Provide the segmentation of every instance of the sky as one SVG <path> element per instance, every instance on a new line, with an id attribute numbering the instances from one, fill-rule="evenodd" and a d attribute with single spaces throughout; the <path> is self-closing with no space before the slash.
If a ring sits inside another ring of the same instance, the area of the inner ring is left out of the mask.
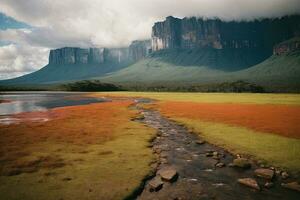
<path id="1" fill-rule="evenodd" d="M 171 15 L 179 18 L 193 16 L 209 18 L 217 17 L 226 20 L 252 20 L 257 18 L 272 17 L 279 17 L 290 14 L 296 14 L 300 13 L 300 0 L 75 0 L 0 0 L 0 79 L 5 79 L 15 77 L 29 73 L 39 69 L 48 63 L 48 54 L 51 49 L 69 46 L 76 47 L 120 47 L 129 45 L 132 40 L 147 39 L 151 37 L 151 28 L 156 21 L 162 21 L 166 17 Z"/>

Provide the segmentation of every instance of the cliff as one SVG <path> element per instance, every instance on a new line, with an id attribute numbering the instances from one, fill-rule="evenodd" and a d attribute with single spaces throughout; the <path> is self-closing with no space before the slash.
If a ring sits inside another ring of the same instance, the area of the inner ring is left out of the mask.
<path id="1" fill-rule="evenodd" d="M 278 44 L 274 46 L 273 53 L 275 55 L 281 55 L 286 54 L 291 52 L 300 51 L 300 37 L 296 37 L 291 39 Z"/>
<path id="2" fill-rule="evenodd" d="M 115 63 L 120 64 L 118 63 L 132 62 L 140 60 L 148 55 L 151 47 L 151 44 L 149 40 L 143 41 L 133 41 L 129 47 L 119 48 L 90 48 L 86 49 L 74 47 L 66 47 L 58 49 L 52 50 L 50 51 L 49 60 L 49 64 L 96 64 L 111 63 Z"/>
<path id="3" fill-rule="evenodd" d="M 172 17 L 167 17 L 165 21 L 155 23 L 152 29 L 152 50 L 156 51 L 164 49 L 169 49 L 180 48 L 185 49 L 202 48 L 207 47 L 217 49 L 263 49 L 269 51 L 271 55 L 272 53 L 273 46 L 278 43 L 291 38 L 300 34 L 300 16 L 289 16 L 278 19 L 266 19 L 251 21 L 243 21 L 239 22 L 235 21 L 231 21 L 225 22 L 218 19 L 187 18 L 180 19 Z"/>
<path id="4" fill-rule="evenodd" d="M 129 47 L 129 55 L 132 60 L 137 61 L 148 56 L 151 51 L 151 40 L 142 40 L 144 41 L 135 40 L 137 41 L 133 41 Z"/>

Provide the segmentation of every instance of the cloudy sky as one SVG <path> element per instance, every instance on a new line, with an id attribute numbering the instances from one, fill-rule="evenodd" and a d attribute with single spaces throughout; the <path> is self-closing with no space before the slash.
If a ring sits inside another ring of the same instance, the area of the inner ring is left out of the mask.
<path id="1" fill-rule="evenodd" d="M 90 47 L 115 47 L 126 46 L 133 40 L 150 38 L 151 34 L 151 27 L 155 21 L 163 20 L 167 16 L 172 15 L 178 17 L 192 16 L 211 17 L 218 17 L 225 20 L 250 20 L 255 18 L 270 17 L 279 17 L 288 14 L 300 13 L 300 0 L 0 0 L 0 79 L 10 78 L 22 75 L 36 70 L 46 65 L 48 61 L 48 54 L 50 49 L 67 46 Z"/>

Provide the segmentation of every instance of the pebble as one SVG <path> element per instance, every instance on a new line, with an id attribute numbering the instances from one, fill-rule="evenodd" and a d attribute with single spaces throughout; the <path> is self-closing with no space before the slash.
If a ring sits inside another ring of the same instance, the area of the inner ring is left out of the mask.
<path id="1" fill-rule="evenodd" d="M 233 164 L 235 167 L 244 168 L 244 169 L 252 167 L 251 166 L 251 164 L 248 159 L 242 158 L 237 158 L 233 160 Z"/>
<path id="2" fill-rule="evenodd" d="M 221 162 L 220 162 L 216 164 L 216 167 L 220 168 L 225 167 L 225 164 Z"/>
<path id="3" fill-rule="evenodd" d="M 257 168 L 254 172 L 256 176 L 267 179 L 271 180 L 272 178 L 273 180 L 274 175 L 274 171 L 270 169 L 262 168 L 258 169 Z"/>
<path id="4" fill-rule="evenodd" d="M 288 173 L 284 171 L 284 172 L 281 173 L 281 175 L 282 179 L 286 179 L 289 178 L 289 174 Z"/>
<path id="5" fill-rule="evenodd" d="M 291 182 L 289 183 L 283 183 L 282 184 L 281 183 L 282 187 L 293 190 L 300 192 L 300 184 L 297 182 Z"/>
<path id="6" fill-rule="evenodd" d="M 269 188 L 268 189 L 273 187 L 274 185 L 274 183 L 272 182 L 266 182 L 264 185 L 265 188 Z"/>
<path id="7" fill-rule="evenodd" d="M 260 187 L 255 179 L 251 178 L 240 178 L 242 179 L 238 179 L 238 181 L 239 183 L 252 188 L 258 190 L 260 190 Z"/>
<path id="8" fill-rule="evenodd" d="M 148 182 L 148 183 L 150 187 L 150 191 L 157 191 L 161 189 L 164 183 L 163 182 L 161 179 L 161 177 L 157 176 L 155 177 L 151 180 Z"/>

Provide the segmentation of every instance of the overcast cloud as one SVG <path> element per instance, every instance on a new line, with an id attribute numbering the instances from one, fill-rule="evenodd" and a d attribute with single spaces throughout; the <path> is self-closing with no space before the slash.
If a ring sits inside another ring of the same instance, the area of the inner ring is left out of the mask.
<path id="1" fill-rule="evenodd" d="M 288 14 L 300 13 L 300 0 L 75 0 L 0 0 L 0 12 L 32 26 L 34 28 L 22 29 L 12 29 L 0 30 L 0 40 L 13 43 L 8 46 L 0 46 L 0 74 L 3 79 L 3 73 L 7 72 L 5 77 L 13 77 L 13 71 L 20 73 L 35 70 L 46 64 L 45 60 L 48 56 L 48 52 L 50 48 L 57 48 L 67 46 L 89 47 L 93 46 L 100 47 L 115 47 L 126 46 L 133 40 L 150 38 L 151 34 L 151 27 L 155 21 L 163 20 L 166 16 L 171 15 L 179 17 L 191 16 L 212 17 L 218 17 L 225 20 L 250 20 L 254 18 L 271 17 L 279 17 Z M 8 54 L 14 52 L 18 55 L 3 59 Z M 36 53 L 38 56 L 31 55 Z"/>

